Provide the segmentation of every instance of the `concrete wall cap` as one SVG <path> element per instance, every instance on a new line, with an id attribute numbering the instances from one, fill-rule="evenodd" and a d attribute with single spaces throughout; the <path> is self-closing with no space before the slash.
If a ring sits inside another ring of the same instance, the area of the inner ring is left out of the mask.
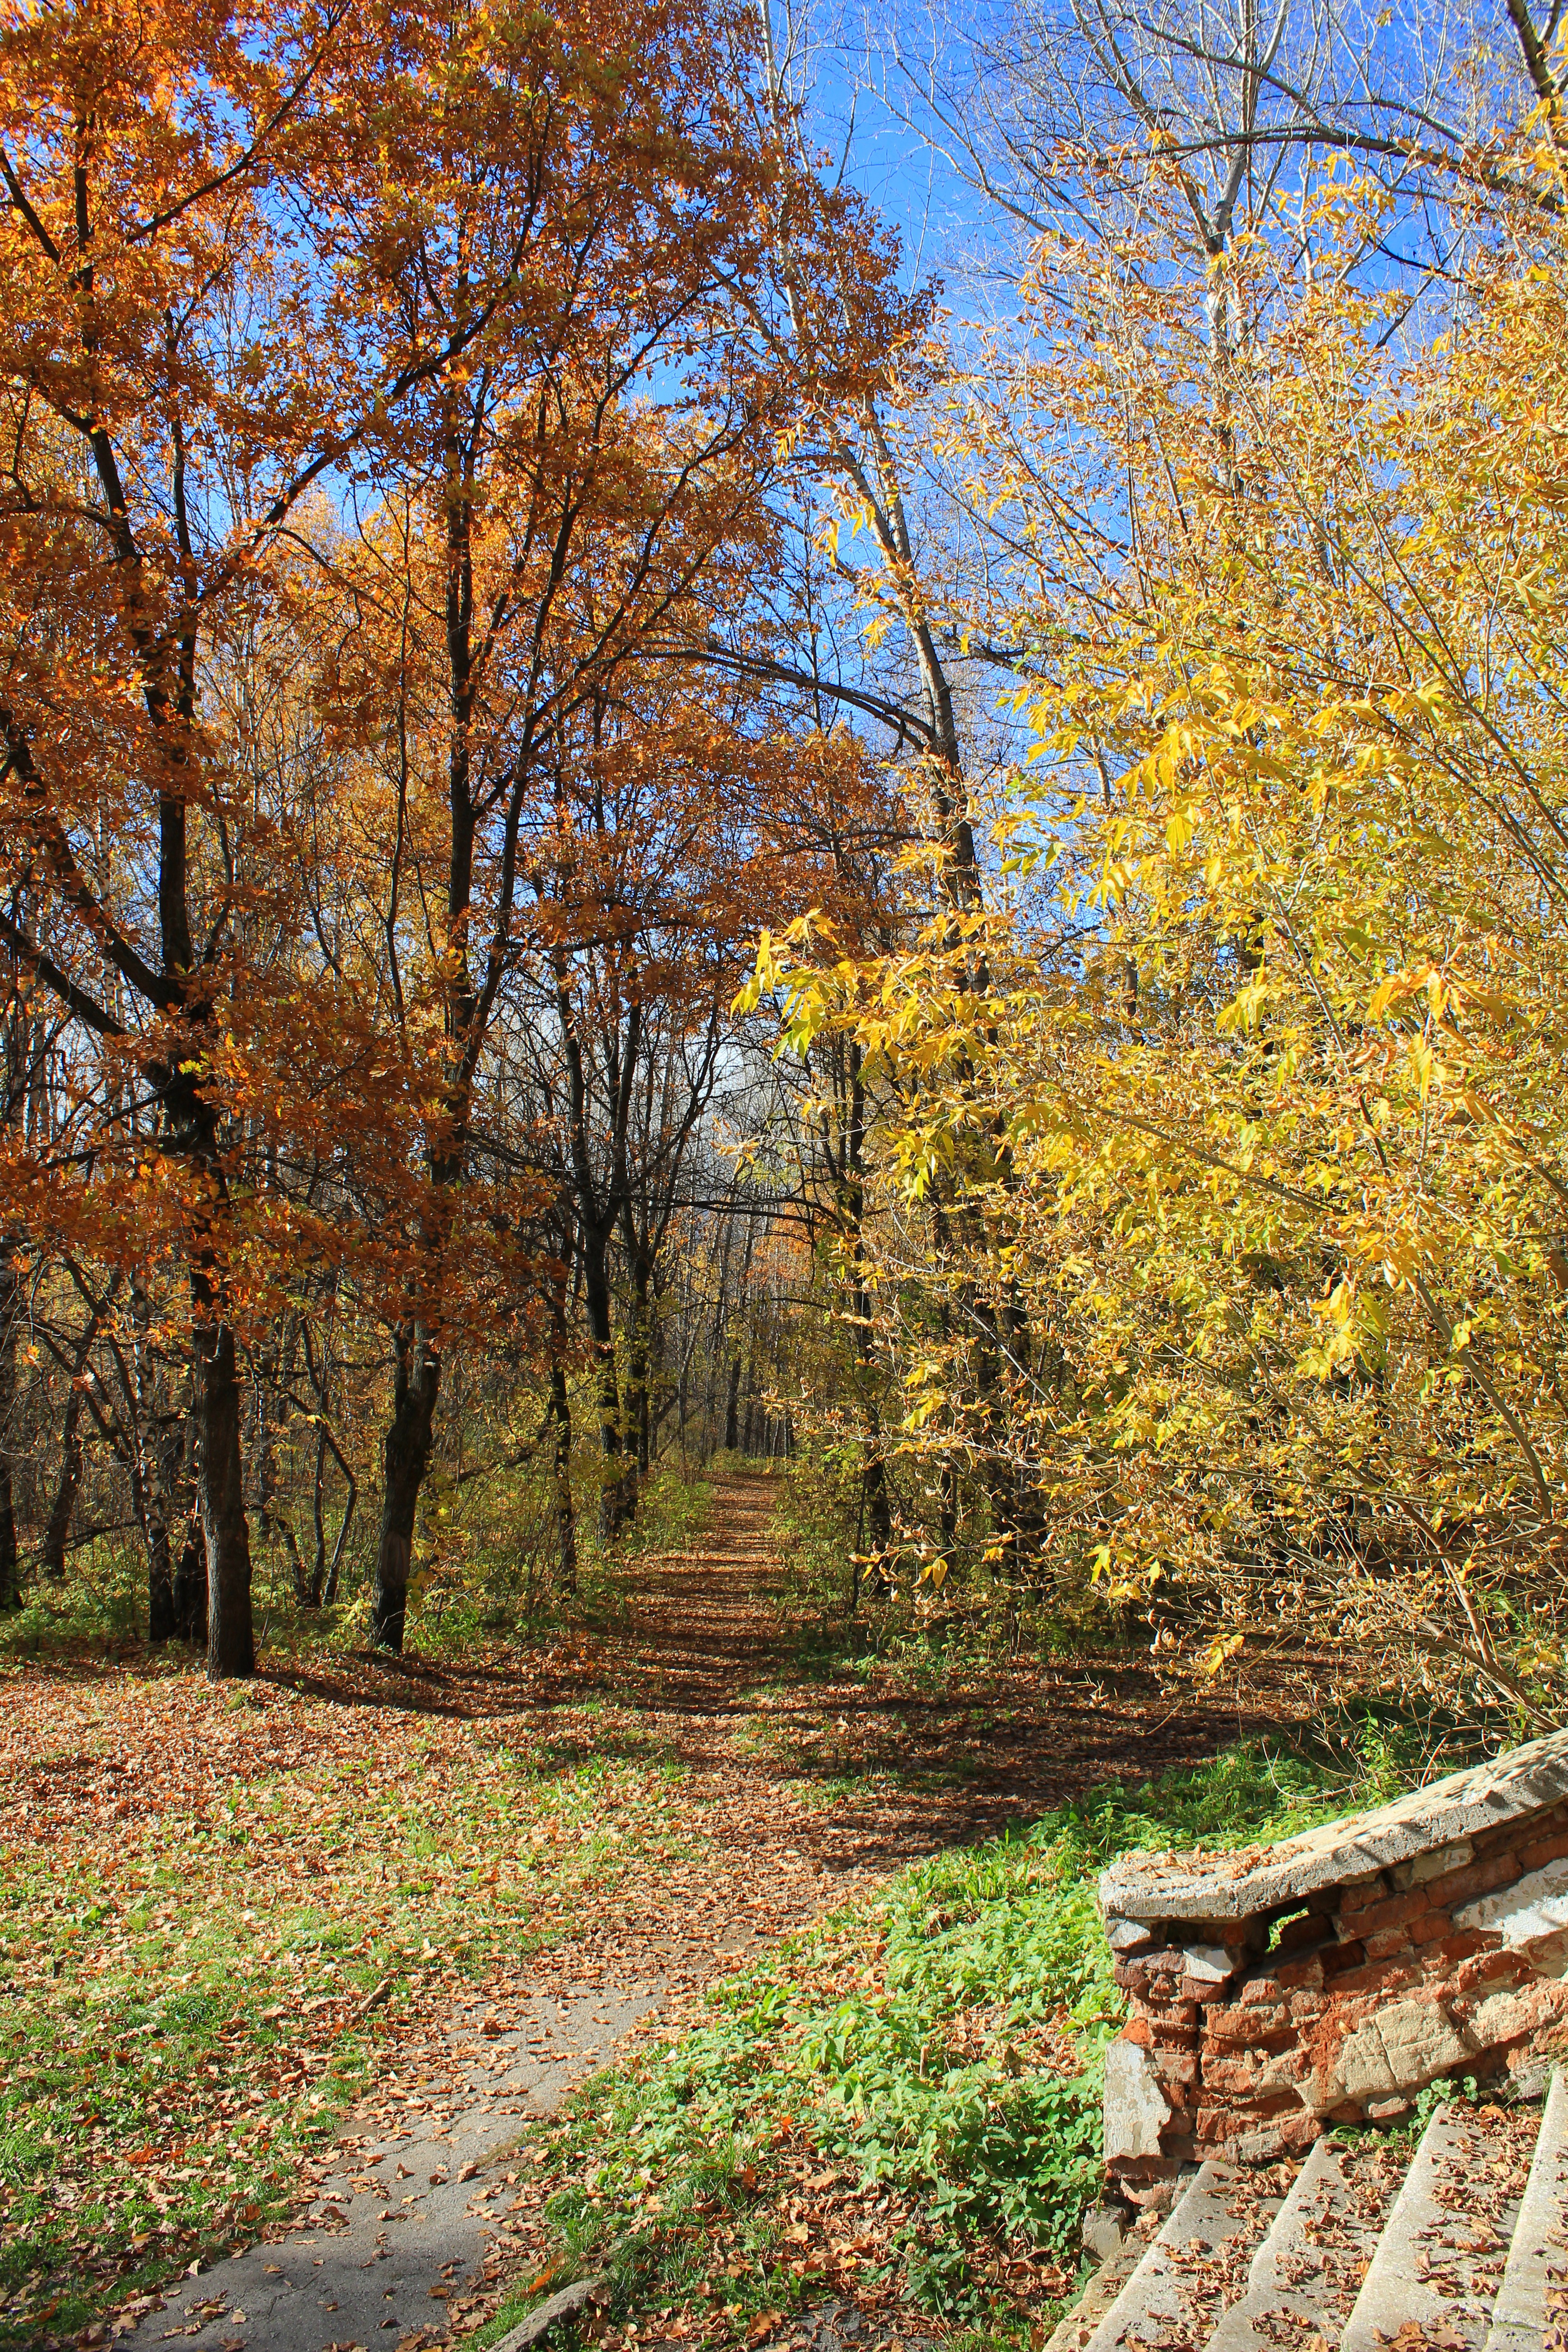
<path id="1" fill-rule="evenodd" d="M 1241 1920 L 1399 1864 L 1549 1808 L 1568 1795 L 1568 1732 L 1566 1728 L 1418 1790 L 1385 1806 L 1340 1818 L 1289 1841 L 1224 1853 L 1128 1853 L 1103 1873 L 1098 1887 L 1101 1913 L 1126 1920 Z"/>

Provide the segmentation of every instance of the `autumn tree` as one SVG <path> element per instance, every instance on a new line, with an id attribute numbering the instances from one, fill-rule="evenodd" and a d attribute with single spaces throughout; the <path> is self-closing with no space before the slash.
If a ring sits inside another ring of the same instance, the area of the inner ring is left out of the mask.
<path id="1" fill-rule="evenodd" d="M 46 1186 L 34 1215 L 91 1231 L 107 1252 L 154 1235 L 189 1276 L 197 1488 L 208 1560 L 210 1670 L 246 1674 L 252 1663 L 236 1319 L 254 1226 L 231 1150 L 237 1106 L 295 1139 L 322 1124 L 298 1076 L 305 1031 L 334 1035 L 342 992 L 253 961 L 256 940 L 296 929 L 275 812 L 245 793 L 205 680 L 278 588 L 277 564 L 315 488 L 420 477 L 438 515 L 450 600 L 452 858 L 446 938 L 447 1122 L 458 1121 L 482 1038 L 486 985 L 466 972 L 473 845 L 489 816 L 467 788 L 475 645 L 495 618 L 468 604 L 478 450 L 499 417 L 526 443 L 529 398 L 570 373 L 572 395 L 541 415 L 554 455 L 668 339 L 700 340 L 712 252 L 731 249 L 751 174 L 722 120 L 727 27 L 705 12 L 512 26 L 464 11 L 170 8 L 150 22 L 92 7 L 7 26 L 0 57 L 0 143 L 8 194 L 4 369 L 10 455 L 5 491 L 5 943 L 102 1059 L 102 1100 L 155 1105 L 156 1150 L 148 1155 L 107 1114 L 89 1195 Z M 428 1348 L 409 1327 L 395 1428 L 387 1594 L 435 1387 Z M 571 527 L 570 465 L 533 520 Z M 435 1141 L 435 1172 L 456 1174 L 461 1139 Z"/>

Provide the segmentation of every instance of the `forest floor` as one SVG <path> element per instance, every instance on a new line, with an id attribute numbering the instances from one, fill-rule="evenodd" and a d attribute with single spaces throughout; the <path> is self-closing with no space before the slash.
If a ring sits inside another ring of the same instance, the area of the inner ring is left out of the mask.
<path id="1" fill-rule="evenodd" d="M 1128 1785 L 1200 1760 L 1262 1726 L 1228 1694 L 1167 1690 L 1137 1657 L 1081 1655 L 922 1674 L 810 1660 L 778 1601 L 778 1541 L 768 1475 L 716 1477 L 703 1529 L 630 1570 L 607 1629 L 454 1658 L 267 1651 L 254 1685 L 209 1687 L 195 1664 L 136 1648 L 9 1664 L 0 1691 L 0 2346 L 95 2345 L 113 2336 L 226 2347 L 434 2345 L 479 2327 L 538 2242 L 518 2187 L 531 2123 L 635 2032 L 679 2033 L 702 2014 L 707 1989 L 919 1857 L 990 1836 L 1112 1780 Z M 377 2334 L 350 2315 L 348 2270 L 376 2283 Z M 292 2301 L 261 2320 L 250 2274 Z M 854 2262 L 821 2272 L 827 2286 L 853 2282 Z"/>

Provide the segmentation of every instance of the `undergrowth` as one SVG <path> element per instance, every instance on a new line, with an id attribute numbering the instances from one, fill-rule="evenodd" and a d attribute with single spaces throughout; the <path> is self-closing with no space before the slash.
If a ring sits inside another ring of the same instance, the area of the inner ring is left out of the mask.
<path id="1" fill-rule="evenodd" d="M 899 2299 L 947 2322 L 1004 2337 L 1031 2326 L 1074 2283 L 1081 2215 L 1100 2179 L 1102 2054 L 1123 2013 L 1093 1898 L 1096 1874 L 1112 1855 L 1133 1847 L 1230 1843 L 1289 1835 L 1349 1805 L 1381 1801 L 1401 1786 L 1415 1759 L 1366 1724 L 1337 1755 L 1283 1755 L 1248 1747 L 1132 1792 L 1114 1786 L 1049 1813 L 1031 1829 L 939 1855 L 902 1873 L 870 1903 L 850 1906 L 724 1984 L 699 2028 L 584 2088 L 549 2147 L 542 2202 L 551 2278 L 609 2268 L 622 2315 L 658 2307 L 675 2333 L 757 2342 L 784 2311 L 835 2292 Z"/>

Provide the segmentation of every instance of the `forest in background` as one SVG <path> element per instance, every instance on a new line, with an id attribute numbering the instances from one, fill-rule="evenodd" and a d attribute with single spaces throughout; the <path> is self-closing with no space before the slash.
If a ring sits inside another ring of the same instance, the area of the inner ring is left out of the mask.
<path id="1" fill-rule="evenodd" d="M 1384 1687 L 1468 1688 L 1544 1723 L 1563 1668 L 1564 930 L 1568 841 L 1563 41 L 1556 15 L 1126 7 L 1098 0 L 884 42 L 855 69 L 973 196 L 975 251 L 926 279 L 828 139 L 805 25 L 700 0 L 558 9 L 170 3 L 16 13 L 0 35 L 0 169 L 6 185 L 1 500 L 0 1605 L 60 1603 L 81 1566 L 137 1558 L 149 1636 L 202 1641 L 215 1678 L 254 1671 L 256 1561 L 303 1612 L 341 1606 L 390 1651 L 433 1592 L 533 1608 L 571 1593 L 584 1552 L 626 1537 L 657 1464 L 732 1447 L 805 1463 L 853 1588 L 921 1607 L 1112 1620 L 1215 1672 L 1247 1646 L 1332 1643 Z"/>

